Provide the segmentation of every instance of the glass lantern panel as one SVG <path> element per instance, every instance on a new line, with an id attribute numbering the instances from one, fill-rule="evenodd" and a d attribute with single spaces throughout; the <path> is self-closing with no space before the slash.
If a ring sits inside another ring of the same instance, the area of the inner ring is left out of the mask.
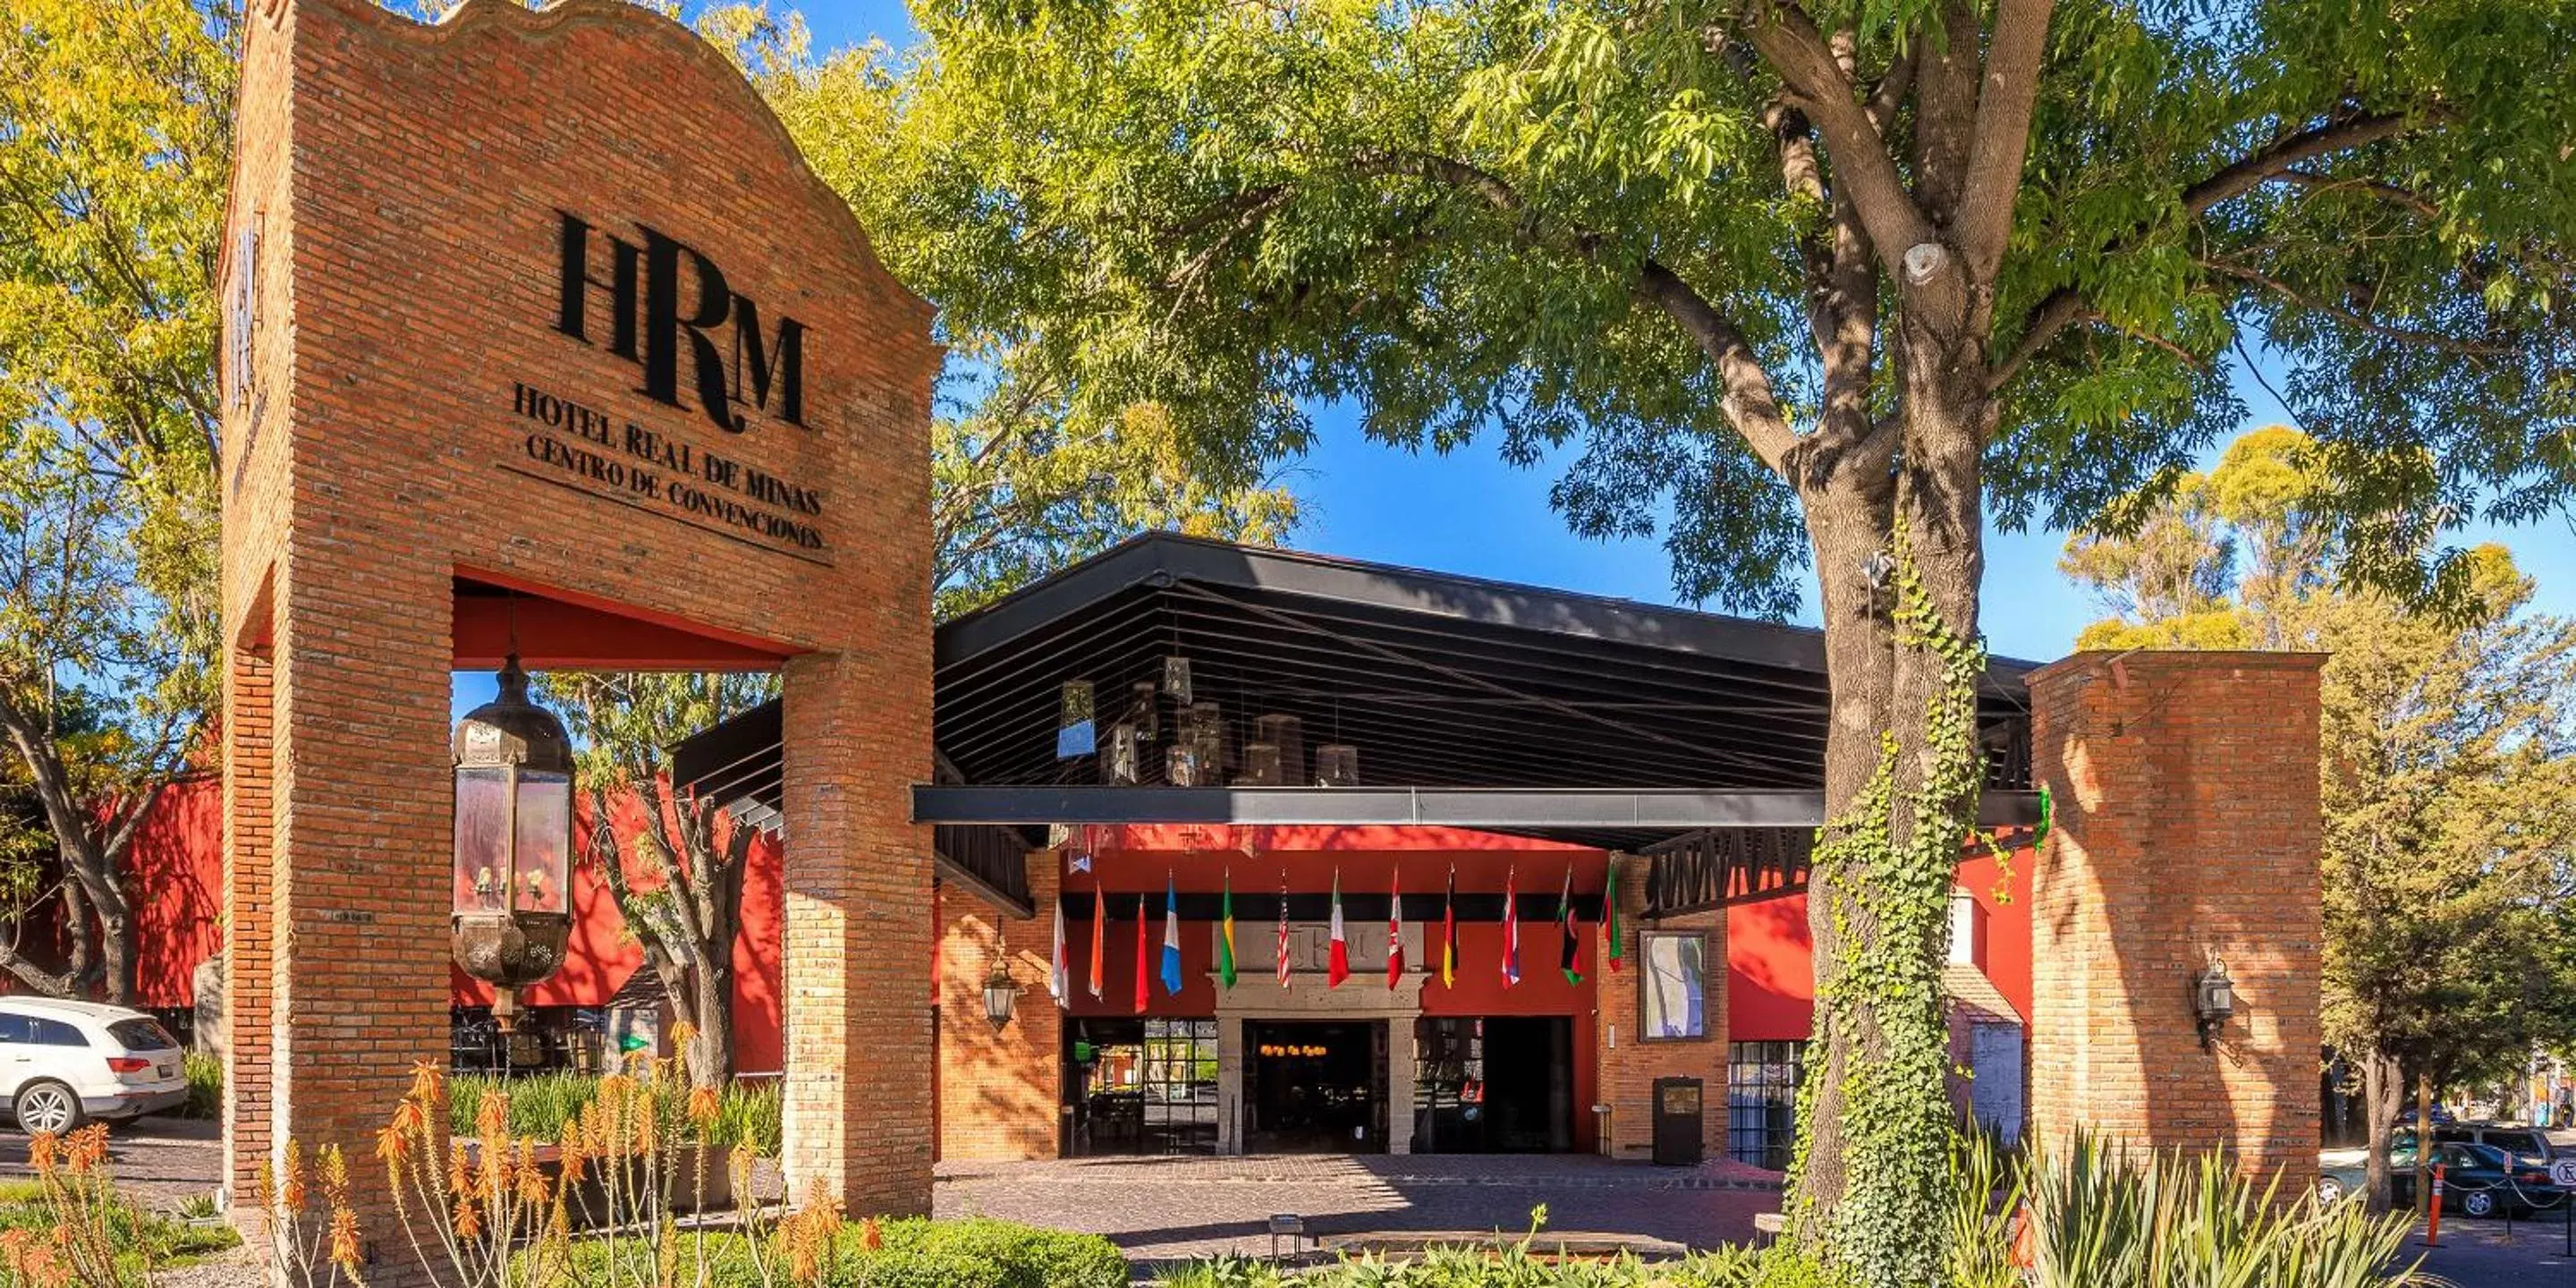
<path id="1" fill-rule="evenodd" d="M 506 911 L 509 855 L 507 845 L 509 779 L 506 767 L 458 768 L 455 785 L 453 909 L 458 912 Z"/>
<path id="2" fill-rule="evenodd" d="M 517 863 L 519 887 L 516 910 L 559 914 L 567 911 L 571 823 L 571 781 L 566 774 L 521 771 L 517 823 Z"/>

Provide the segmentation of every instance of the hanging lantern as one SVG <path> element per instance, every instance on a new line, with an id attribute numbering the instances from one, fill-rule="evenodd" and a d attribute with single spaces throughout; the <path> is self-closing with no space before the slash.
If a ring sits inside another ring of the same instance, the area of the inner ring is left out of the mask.
<path id="1" fill-rule="evenodd" d="M 1007 1025 L 1015 1012 L 1016 999 L 1023 990 L 1009 971 L 1007 949 L 997 947 L 995 959 L 983 985 L 982 992 L 988 1020 L 998 1028 Z"/>
<path id="2" fill-rule="evenodd" d="M 452 959 L 467 973 L 507 990 L 549 978 L 562 963 L 570 926 L 569 887 L 572 817 L 572 757 L 569 737 L 561 721 L 529 699 L 526 676 L 513 653 L 500 673 L 498 697 L 466 715 L 453 733 L 455 803 Z"/>

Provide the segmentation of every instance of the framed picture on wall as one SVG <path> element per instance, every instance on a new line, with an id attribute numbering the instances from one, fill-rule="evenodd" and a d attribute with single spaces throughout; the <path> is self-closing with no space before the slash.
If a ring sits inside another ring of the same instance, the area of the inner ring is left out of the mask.
<path id="1" fill-rule="evenodd" d="M 1705 1040 L 1708 1036 L 1706 1017 L 1706 974 L 1707 936 L 1700 932 L 1645 931 L 1640 937 L 1640 1039 L 1647 1041 Z"/>

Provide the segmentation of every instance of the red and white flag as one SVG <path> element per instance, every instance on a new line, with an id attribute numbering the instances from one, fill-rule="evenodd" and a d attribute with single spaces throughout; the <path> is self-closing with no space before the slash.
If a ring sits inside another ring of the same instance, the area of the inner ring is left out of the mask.
<path id="1" fill-rule="evenodd" d="M 1390 991 L 1399 988 L 1405 969 L 1402 930 L 1400 872 L 1391 880 L 1391 895 L 1388 950 L 1387 984 Z"/>
<path id="2" fill-rule="evenodd" d="M 1283 871 L 1277 927 L 1276 954 L 1276 974 L 1279 985 L 1284 990 L 1290 987 L 1292 975 L 1291 940 L 1288 913 L 1288 885 Z"/>
<path id="3" fill-rule="evenodd" d="M 1058 899 L 1053 914 L 1053 944 L 1050 975 L 1048 983 L 1050 994 L 1060 1007 L 1069 1005 L 1071 990 L 1069 953 L 1066 936 L 1066 921 L 1061 899 Z"/>
<path id="4" fill-rule="evenodd" d="M 1517 914 L 1516 887 L 1516 867 L 1507 869 L 1501 967 L 1503 986 L 1507 989 L 1517 984 L 1520 979 L 1518 952 L 1519 944 L 1519 920 Z"/>
<path id="5" fill-rule="evenodd" d="M 1332 890 L 1330 914 L 1330 935 L 1328 973 L 1328 988 L 1338 988 L 1350 975 L 1348 950 L 1342 905 L 1339 894 L 1337 869 Z"/>

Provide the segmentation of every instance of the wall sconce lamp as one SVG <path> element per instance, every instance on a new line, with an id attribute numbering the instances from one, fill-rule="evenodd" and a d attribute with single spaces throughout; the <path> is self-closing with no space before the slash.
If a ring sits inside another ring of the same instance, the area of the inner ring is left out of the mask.
<path id="1" fill-rule="evenodd" d="M 1007 948 L 997 947 L 992 967 L 983 985 L 982 992 L 988 1018 L 996 1028 L 1006 1026 L 1015 1014 L 1016 1000 L 1022 989 L 1009 972 Z"/>
<path id="2" fill-rule="evenodd" d="M 2193 985 L 2193 1003 L 2198 1032 L 2204 1051 L 2213 1050 L 2216 1037 L 2232 1017 L 2236 1008 L 2234 986 L 2222 962 L 2213 959 L 2209 967 L 2195 977 Z"/>

